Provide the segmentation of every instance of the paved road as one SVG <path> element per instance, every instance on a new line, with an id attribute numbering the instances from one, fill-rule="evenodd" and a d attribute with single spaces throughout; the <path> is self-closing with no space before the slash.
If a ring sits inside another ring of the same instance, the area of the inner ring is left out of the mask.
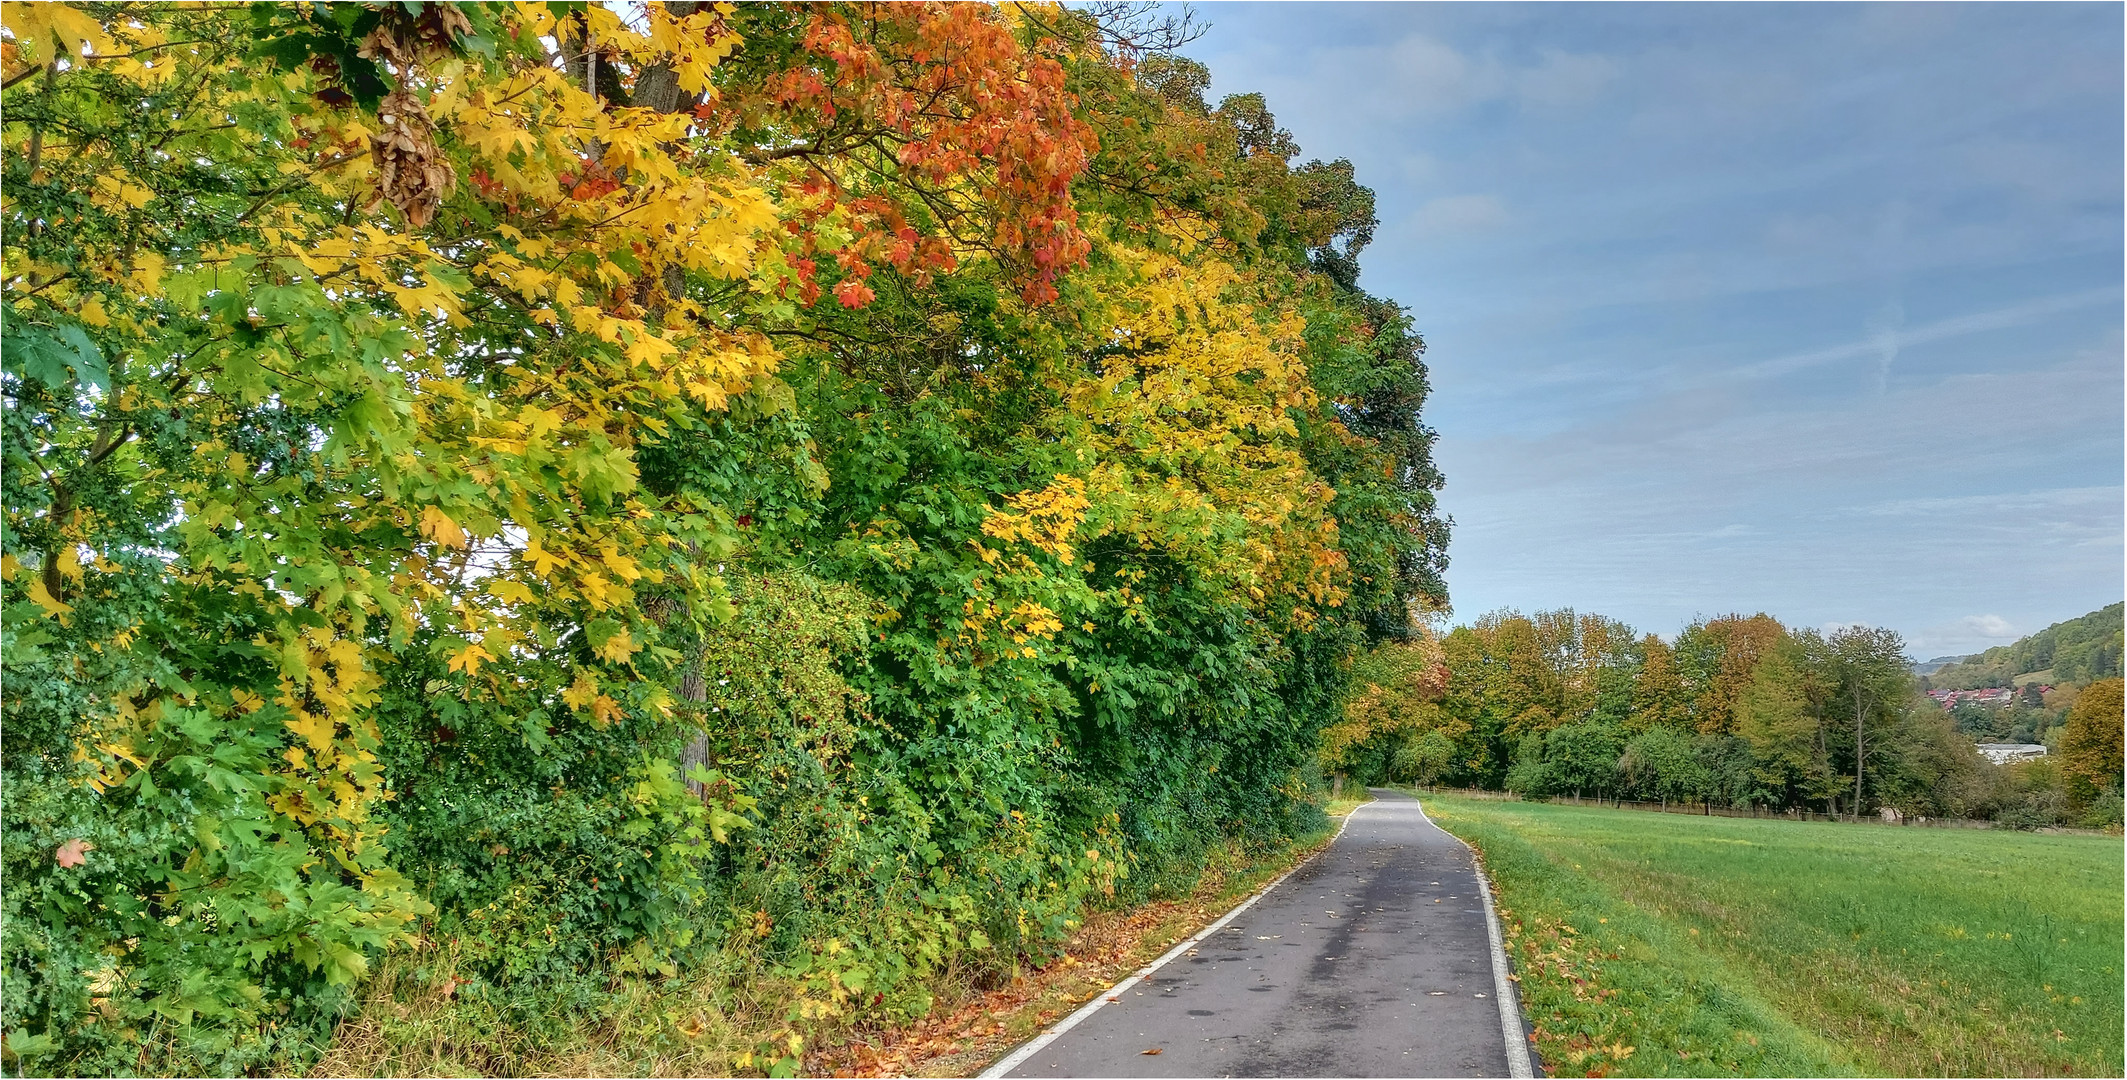
<path id="1" fill-rule="evenodd" d="M 1377 800 L 1358 809 L 1334 844 L 1225 927 L 1094 1012 L 1004 1075 L 1016 1077 L 1321 1076 L 1508 1076 L 1508 1064 L 1483 901 L 1468 848 L 1424 819 L 1416 799 L 1377 789 Z"/>

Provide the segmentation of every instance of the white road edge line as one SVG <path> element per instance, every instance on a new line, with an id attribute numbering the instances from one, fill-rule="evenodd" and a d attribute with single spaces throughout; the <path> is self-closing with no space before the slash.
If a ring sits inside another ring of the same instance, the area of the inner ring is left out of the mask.
<path id="1" fill-rule="evenodd" d="M 1243 902 L 1193 936 L 1184 940 L 1154 961 L 1096 996 L 1063 1020 L 1021 1046 L 978 1075 L 983 1080 L 1005 1076 L 1125 991 L 1221 929 L 1295 873 L 1333 846 L 1358 811 L 1374 803 L 1369 801 L 1347 813 L 1336 834 L 1320 849 L 1259 889 Z"/>
<path id="2" fill-rule="evenodd" d="M 1443 833 L 1455 838 L 1471 850 L 1474 871 L 1480 886 L 1491 949 L 1495 987 L 1508 1063 L 1509 1076 L 1514 1080 L 1534 1080 L 1534 1070 L 1525 1033 L 1522 1026 L 1517 992 L 1509 973 L 1509 962 L 1503 947 L 1503 936 L 1493 903 L 1490 884 L 1476 848 L 1447 830 L 1441 829 Z M 1418 800 L 1421 816 L 1438 829 L 1423 809 L 1422 800 Z"/>

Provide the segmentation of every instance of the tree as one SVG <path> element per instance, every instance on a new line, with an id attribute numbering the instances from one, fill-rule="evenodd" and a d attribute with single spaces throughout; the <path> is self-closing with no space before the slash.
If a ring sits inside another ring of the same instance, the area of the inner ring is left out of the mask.
<path id="1" fill-rule="evenodd" d="M 1853 813 L 1857 821 L 1864 805 L 1864 775 L 1870 754 L 1883 749 L 1872 740 L 1878 730 L 1890 721 L 1912 690 L 1913 682 L 1901 635 L 1890 629 L 1855 626 L 1835 631 L 1827 640 L 1827 680 L 1837 687 L 1832 696 L 1852 718 L 1854 782 Z"/>
<path id="2" fill-rule="evenodd" d="M 1310 790 L 1325 727 L 1360 722 L 1368 752 L 1434 777 L 1470 715 L 1424 699 L 1411 614 L 1444 609 L 1446 519 L 1436 511 L 1423 342 L 1401 307 L 1356 288 L 1375 207 L 1348 162 L 1304 163 L 1257 95 L 1204 107 L 1202 69 L 1130 60 L 1161 32 L 1094 11 L 968 4 L 48 5 L 4 7 L 3 504 L 5 1010 L 10 1028 L 50 1033 L 53 1071 L 296 1072 L 372 959 L 395 942 L 457 941 L 459 973 L 496 984 L 663 969 L 712 937 L 723 899 L 760 896 L 775 925 L 761 955 L 808 964 L 832 991 L 793 1012 L 909 1011 L 934 966 L 1037 955 L 1092 897 L 1189 884 L 1218 837 L 1287 838 L 1319 823 Z M 1555 663 L 1480 670 L 1530 691 L 1482 722 L 1540 732 L 1566 708 Z"/>
<path id="3" fill-rule="evenodd" d="M 1451 766 L 1456 748 L 1455 742 L 1442 731 L 1436 728 L 1408 738 L 1397 748 L 1393 763 L 1395 772 L 1407 780 L 1413 780 L 1422 785 L 1430 786 Z"/>
<path id="4" fill-rule="evenodd" d="M 1657 727 L 1635 736 L 1626 743 L 1617 767 L 1628 788 L 1643 797 L 1651 795 L 1666 805 L 1669 801 L 1684 801 L 1705 795 L 1712 778 L 1699 758 L 1691 738 L 1668 727 Z"/>
<path id="5" fill-rule="evenodd" d="M 1956 704 L 1947 712 L 1957 729 L 1979 741 L 2001 741 L 2009 735 L 2006 710 L 1992 708 L 1975 702 L 1965 701 Z"/>
<path id="6" fill-rule="evenodd" d="M 1735 734 L 1748 741 L 1757 784 L 1775 794 L 1779 802 L 1822 797 L 1830 771 L 1822 753 L 1821 716 L 1815 707 L 1812 679 L 1803 642 L 1785 636 L 1767 652 L 1753 673 L 1751 683 L 1738 698 L 1735 709 Z"/>
<path id="7" fill-rule="evenodd" d="M 2122 789 L 2123 761 L 2123 691 L 2127 685 L 2120 677 L 2095 681 L 2081 691 L 2069 713 L 2067 724 L 2061 736 L 2060 766 L 2072 804 L 2081 811 L 2102 793 L 2117 796 Z"/>
<path id="8" fill-rule="evenodd" d="M 1505 790 L 1528 796 L 1543 796 L 1554 790 L 1546 756 L 1546 736 L 1540 732 L 1530 732 L 1520 738 L 1515 748 L 1511 766 L 1507 771 L 1504 783 Z"/>
<path id="9" fill-rule="evenodd" d="M 1640 663 L 1633 679 L 1631 714 L 1627 726 L 1636 733 L 1656 727 L 1687 728 L 1689 717 L 1682 684 L 1676 664 L 1674 651 L 1655 634 L 1647 634 L 1640 644 Z"/>
<path id="10" fill-rule="evenodd" d="M 1418 773 L 1417 741 L 1431 735 L 1448 748 L 1448 757 L 1440 759 L 1439 768 L 1451 759 L 1455 741 L 1469 732 L 1467 723 L 1440 710 L 1438 702 L 1448 677 L 1439 644 L 1427 634 L 1414 641 L 1387 641 L 1355 659 L 1341 721 L 1322 732 L 1321 759 L 1326 771 L 1345 772 L 1372 758 L 1386 757 L 1388 771 L 1407 780 Z M 1437 744 L 1427 742 L 1425 754 L 1431 756 Z"/>
<path id="11" fill-rule="evenodd" d="M 1752 745 L 1747 739 L 1738 736 L 1702 735 L 1694 738 L 1694 748 L 1699 761 L 1706 772 L 1706 800 L 1733 807 L 1744 807 L 1756 802 L 1760 789 L 1756 776 Z"/>
<path id="12" fill-rule="evenodd" d="M 1736 700 L 1746 688 L 1761 656 L 1787 633 L 1779 622 L 1762 612 L 1752 616 L 1731 615 L 1692 624 L 1678 636 L 1675 651 L 1680 676 L 1691 701 L 1696 729 L 1703 734 L 1729 734 L 1734 730 Z"/>
<path id="13" fill-rule="evenodd" d="M 1544 738 L 1544 757 L 1548 784 L 1553 788 L 1562 791 L 1570 790 L 1577 796 L 1584 792 L 1607 793 L 1615 790 L 1619 777 L 1619 762 L 1625 743 L 1623 728 L 1615 724 L 1599 721 L 1585 721 L 1556 728 Z"/>

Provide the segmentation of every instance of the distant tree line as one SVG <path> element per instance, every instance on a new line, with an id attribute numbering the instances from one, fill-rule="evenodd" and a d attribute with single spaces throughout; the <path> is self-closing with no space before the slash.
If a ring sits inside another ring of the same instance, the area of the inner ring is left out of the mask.
<path id="1" fill-rule="evenodd" d="M 1896 631 L 1859 625 L 1827 633 L 1785 626 L 1765 613 L 1699 620 L 1668 641 L 1603 616 L 1563 611 L 1496 612 L 1441 636 L 1386 643 L 1357 660 L 1343 722 L 1324 733 L 1324 767 L 1360 784 L 1393 781 L 1480 787 L 1537 796 L 1566 795 L 1866 815 L 1888 807 L 1908 816 L 1989 818 L 2010 825 L 2115 824 L 2121 820 L 2121 678 L 2063 684 L 2042 698 L 1976 717 L 1947 712 L 1925 694 Z M 2041 760 L 2000 767 L 1980 756 L 1975 743 L 2013 734 L 2044 741 L 2058 751 Z M 2119 671 L 2116 655 L 2089 669 Z"/>

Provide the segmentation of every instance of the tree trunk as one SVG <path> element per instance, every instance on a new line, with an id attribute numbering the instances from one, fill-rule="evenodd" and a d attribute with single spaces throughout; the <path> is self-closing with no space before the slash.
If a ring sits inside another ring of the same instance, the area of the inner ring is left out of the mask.
<path id="1" fill-rule="evenodd" d="M 1852 809 L 1855 823 L 1859 823 L 1862 801 L 1862 789 L 1865 758 L 1865 733 L 1864 729 L 1865 699 L 1858 685 L 1855 692 L 1856 762 L 1855 798 Z"/>
<path id="2" fill-rule="evenodd" d="M 708 739 L 706 731 L 698 730 L 683 751 L 679 764 L 682 776 L 687 778 L 696 765 L 708 768 Z M 707 700 L 705 676 L 698 670 L 683 675 L 680 684 L 680 694 L 683 700 L 696 705 L 703 705 Z M 704 785 L 688 777 L 686 782 L 690 792 L 699 798 L 705 795 L 706 789 Z"/>
<path id="3" fill-rule="evenodd" d="M 631 104 L 665 113 L 680 112 L 683 105 L 691 108 L 692 102 L 679 87 L 677 71 L 667 64 L 657 64 L 645 69 L 637 80 L 631 94 Z M 704 5 L 698 0 L 672 0 L 665 5 L 668 13 L 676 18 L 683 18 L 698 12 Z"/>

